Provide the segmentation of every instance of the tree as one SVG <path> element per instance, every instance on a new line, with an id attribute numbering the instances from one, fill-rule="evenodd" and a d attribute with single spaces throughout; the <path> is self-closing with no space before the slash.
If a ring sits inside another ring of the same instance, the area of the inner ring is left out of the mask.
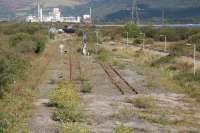
<path id="1" fill-rule="evenodd" d="M 125 37 L 128 35 L 126 34 L 128 31 L 129 38 L 134 38 L 138 37 L 140 32 L 141 32 L 139 28 L 134 24 L 130 23 L 128 23 L 124 28 L 123 36 Z"/>

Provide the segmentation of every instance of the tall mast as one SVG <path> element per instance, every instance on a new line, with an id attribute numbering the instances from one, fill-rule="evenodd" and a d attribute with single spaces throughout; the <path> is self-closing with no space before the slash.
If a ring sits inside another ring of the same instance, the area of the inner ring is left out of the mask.
<path id="1" fill-rule="evenodd" d="M 139 25 L 140 22 L 139 17 L 139 13 L 138 9 L 139 9 L 137 4 L 137 0 L 135 2 L 135 9 L 136 21 L 135 19 L 136 23 L 135 21 L 136 25 Z"/>
<path id="2" fill-rule="evenodd" d="M 40 15 L 40 5 L 39 0 L 37 0 L 37 16 L 39 19 Z"/>

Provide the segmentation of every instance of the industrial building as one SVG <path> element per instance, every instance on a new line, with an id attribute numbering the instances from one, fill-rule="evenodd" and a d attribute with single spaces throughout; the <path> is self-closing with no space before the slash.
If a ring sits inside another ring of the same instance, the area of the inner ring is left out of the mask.
<path id="1" fill-rule="evenodd" d="M 38 1 L 37 4 L 37 16 L 30 15 L 26 17 L 26 22 L 62 22 L 75 23 L 79 23 L 83 22 L 87 23 L 91 23 L 91 7 L 90 10 L 90 14 L 86 14 L 82 16 L 84 17 L 76 16 L 77 17 L 73 16 L 70 16 L 66 17 L 62 16 L 61 12 L 59 8 L 53 8 L 52 12 L 48 12 L 50 13 L 48 15 L 44 15 L 43 12 L 43 10 L 40 5 Z"/>

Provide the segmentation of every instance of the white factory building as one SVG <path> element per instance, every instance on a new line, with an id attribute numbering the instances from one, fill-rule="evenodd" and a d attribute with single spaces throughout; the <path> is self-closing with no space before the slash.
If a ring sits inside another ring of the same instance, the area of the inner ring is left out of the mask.
<path id="1" fill-rule="evenodd" d="M 46 17 L 43 13 L 43 9 L 39 7 L 41 6 L 38 3 L 38 16 L 33 16 L 31 15 L 26 17 L 26 21 L 29 22 L 61 22 L 76 23 L 81 23 L 82 21 L 85 22 L 92 22 L 90 21 L 91 19 L 91 8 L 90 10 L 90 14 L 83 15 L 82 19 L 80 16 L 74 17 L 75 16 L 63 17 L 61 14 L 61 12 L 59 8 L 53 8 L 52 12 L 49 12 L 49 13 Z"/>

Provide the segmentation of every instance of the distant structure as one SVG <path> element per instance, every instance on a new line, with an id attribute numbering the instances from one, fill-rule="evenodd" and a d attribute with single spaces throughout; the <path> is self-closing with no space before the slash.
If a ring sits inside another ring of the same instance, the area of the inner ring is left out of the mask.
<path id="1" fill-rule="evenodd" d="M 90 10 L 89 14 L 84 14 L 83 17 L 83 22 L 86 23 L 92 23 L 92 10 L 90 6 Z"/>
<path id="2" fill-rule="evenodd" d="M 92 12 L 90 7 L 90 14 L 84 14 L 82 18 L 80 16 L 74 17 L 76 16 L 63 17 L 61 14 L 61 12 L 59 8 L 53 8 L 52 12 L 48 12 L 50 13 L 46 16 L 43 15 L 43 10 L 41 6 L 40 5 L 39 0 L 37 0 L 37 16 L 30 15 L 26 17 L 26 22 L 62 22 L 75 23 L 79 23 L 83 22 L 86 23 L 90 23 L 92 22 L 91 15 L 92 17 Z"/>

